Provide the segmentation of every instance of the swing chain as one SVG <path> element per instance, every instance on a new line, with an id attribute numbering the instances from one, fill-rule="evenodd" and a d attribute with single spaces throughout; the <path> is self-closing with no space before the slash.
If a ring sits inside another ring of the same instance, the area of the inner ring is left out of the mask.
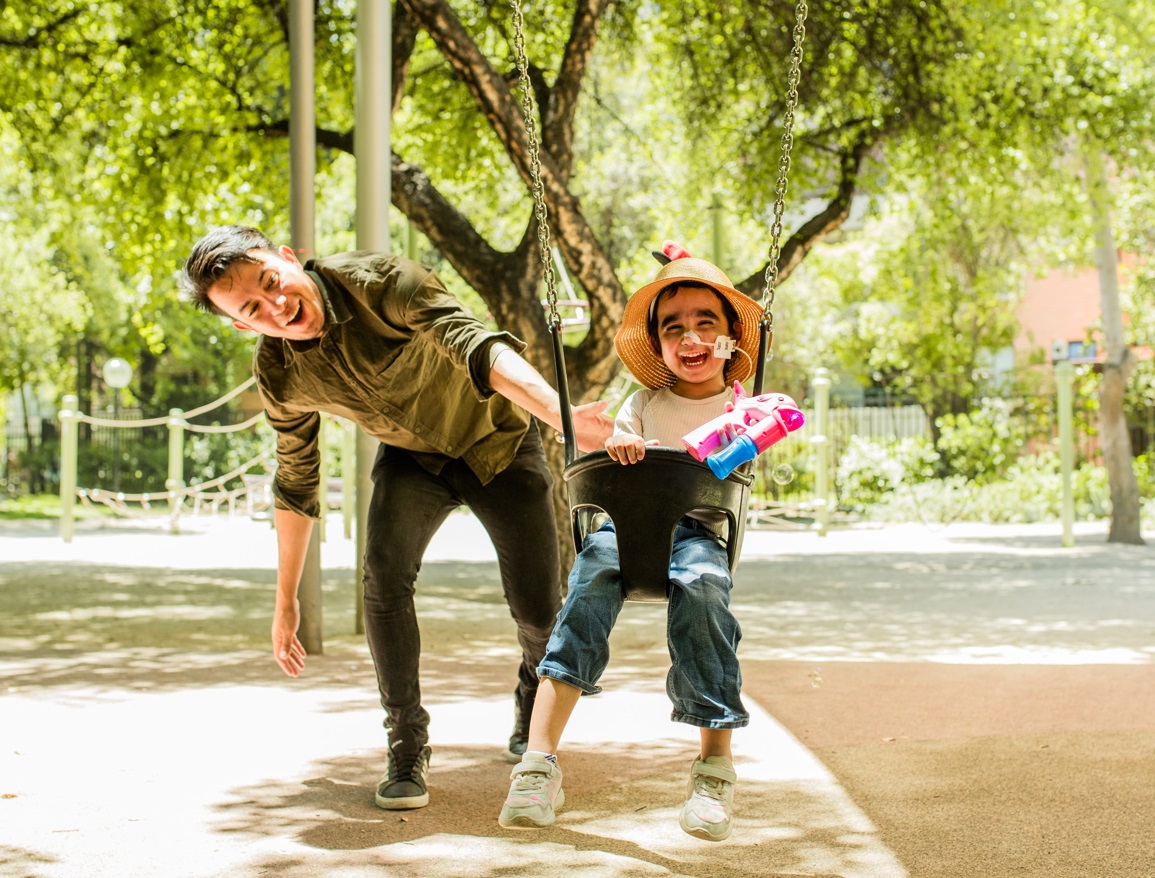
<path id="1" fill-rule="evenodd" d="M 781 255 L 780 242 L 782 231 L 782 221 L 791 159 L 790 154 L 793 143 L 793 129 L 805 35 L 805 22 L 808 10 L 806 0 L 801 0 L 797 4 L 786 99 L 786 106 L 783 123 L 782 151 L 779 163 L 779 175 L 775 189 L 776 197 L 771 231 L 772 239 L 764 280 L 763 307 L 763 320 L 768 330 L 773 330 L 773 307 L 778 279 L 778 263 Z"/>
<path id="2" fill-rule="evenodd" d="M 559 333 L 562 326 L 557 304 L 558 300 L 555 276 L 551 257 L 550 232 L 541 174 L 540 153 L 535 124 L 527 57 L 523 15 L 520 0 L 512 0 L 515 48 L 517 60 L 519 86 L 522 93 L 521 104 L 527 138 L 527 150 L 529 161 L 541 262 L 547 289 L 548 322 Z"/>

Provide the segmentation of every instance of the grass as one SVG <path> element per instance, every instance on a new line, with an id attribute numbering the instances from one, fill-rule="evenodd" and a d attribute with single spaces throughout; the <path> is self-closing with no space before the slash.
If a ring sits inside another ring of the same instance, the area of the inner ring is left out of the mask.
<path id="1" fill-rule="evenodd" d="M 0 520 L 58 520 L 61 516 L 61 501 L 59 495 L 27 495 L 0 499 Z M 77 520 L 90 518 L 112 516 L 111 511 L 89 508 L 77 503 L 74 507 L 74 516 Z"/>

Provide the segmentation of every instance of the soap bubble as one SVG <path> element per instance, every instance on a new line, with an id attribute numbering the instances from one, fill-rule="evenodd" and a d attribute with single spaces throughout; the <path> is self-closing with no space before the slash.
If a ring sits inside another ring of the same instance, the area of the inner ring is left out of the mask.
<path id="1" fill-rule="evenodd" d="M 779 485 L 786 485 L 793 481 L 795 477 L 795 472 L 792 466 L 785 463 L 776 465 L 772 472 L 772 477 L 774 482 Z"/>

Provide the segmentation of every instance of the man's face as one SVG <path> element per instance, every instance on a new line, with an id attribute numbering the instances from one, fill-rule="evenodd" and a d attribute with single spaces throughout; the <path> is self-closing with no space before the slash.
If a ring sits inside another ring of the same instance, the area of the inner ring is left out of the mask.
<path id="1" fill-rule="evenodd" d="M 721 335 L 729 335 L 730 331 L 718 294 L 708 287 L 682 286 L 671 295 L 661 295 L 656 308 L 656 330 L 663 361 L 677 379 L 674 390 L 686 396 L 707 395 L 721 391 L 725 387 L 724 372 L 727 361 L 713 356 L 714 342 Z"/>
<path id="2" fill-rule="evenodd" d="M 325 323 L 325 311 L 320 293 L 289 247 L 283 245 L 275 252 L 260 250 L 248 251 L 254 262 L 238 261 L 207 291 L 208 298 L 222 312 L 232 318 L 237 329 L 254 331 L 270 337 L 303 340 L 315 338 L 320 335 Z"/>

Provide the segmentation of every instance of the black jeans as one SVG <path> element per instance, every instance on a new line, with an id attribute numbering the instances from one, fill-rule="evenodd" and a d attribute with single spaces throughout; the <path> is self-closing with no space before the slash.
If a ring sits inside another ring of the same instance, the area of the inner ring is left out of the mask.
<path id="1" fill-rule="evenodd" d="M 452 510 L 465 504 L 484 526 L 496 548 L 504 595 L 517 628 L 522 654 L 516 698 L 518 706 L 535 693 L 538 683 L 536 668 L 541 661 L 560 606 L 558 539 L 551 496 L 553 479 L 546 462 L 536 422 L 525 437 L 513 462 L 484 486 L 462 460 L 450 460 L 438 476 L 426 471 L 405 451 L 385 445 L 380 446 L 372 473 L 374 485 L 369 509 L 364 564 L 364 600 L 366 633 L 375 668 L 391 746 L 401 742 L 406 748 L 423 746 L 428 740 L 429 715 L 422 706 L 419 677 L 420 637 L 414 602 L 415 584 L 427 544 Z"/>

